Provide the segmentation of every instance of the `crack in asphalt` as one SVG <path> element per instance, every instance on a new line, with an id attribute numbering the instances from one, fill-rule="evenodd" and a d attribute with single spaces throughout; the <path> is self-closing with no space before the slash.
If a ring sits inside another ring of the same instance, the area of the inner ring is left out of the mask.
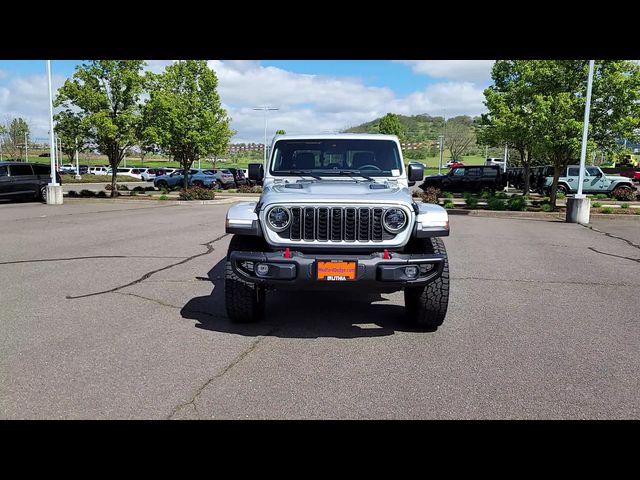
<path id="1" fill-rule="evenodd" d="M 542 284 L 578 285 L 597 286 L 610 286 L 633 287 L 638 287 L 638 284 L 620 283 L 585 282 L 575 281 L 556 281 L 540 280 L 518 279 L 505 279 L 493 278 L 475 277 L 472 276 L 468 277 L 451 277 L 451 280 L 478 280 L 487 281 L 512 282 Z M 635 260 L 631 259 L 632 260 L 640 262 L 640 259 Z"/>
<path id="2" fill-rule="evenodd" d="M 91 259 L 121 258 L 141 258 L 164 259 L 176 259 L 178 258 L 183 259 L 186 257 L 170 256 L 153 256 L 131 255 L 97 255 L 95 256 L 72 257 L 62 258 L 39 259 L 29 260 L 24 260 L 10 261 L 0 262 L 0 265 L 6 265 L 28 263 L 52 262 L 63 261 L 69 261 Z"/>
<path id="3" fill-rule="evenodd" d="M 596 232 L 615 239 L 621 240 L 625 242 L 631 246 L 635 248 L 640 249 L 640 245 L 633 242 L 625 238 L 617 236 L 607 232 L 603 231 L 600 230 L 592 226 L 586 225 L 581 225 L 584 227 L 592 230 Z"/>
<path id="4" fill-rule="evenodd" d="M 600 251 L 592 247 L 588 247 L 588 249 L 599 254 L 615 257 L 617 258 L 629 260 L 638 263 L 640 263 L 640 258 L 635 258 L 619 255 L 614 254 Z"/>
<path id="5" fill-rule="evenodd" d="M 254 351 L 262 340 L 268 336 L 272 335 L 278 329 L 274 327 L 264 335 L 256 339 L 248 348 L 239 355 L 219 373 L 209 379 L 197 389 L 195 393 L 189 401 L 177 405 L 166 418 L 166 419 L 170 420 L 180 411 L 190 406 L 195 410 L 196 414 L 199 414 L 196 403 L 198 398 L 207 387 L 230 371 L 233 367 L 237 365 L 252 352 Z"/>
<path id="6" fill-rule="evenodd" d="M 118 291 L 112 293 L 131 296 L 150 301 L 163 306 L 175 309 L 182 310 L 184 313 L 201 314 L 208 316 L 215 319 L 227 319 L 226 315 L 215 314 L 205 311 L 186 309 L 183 310 L 183 307 L 176 306 L 162 301 L 141 295 L 133 293 L 127 292 L 122 292 Z"/>
<path id="7" fill-rule="evenodd" d="M 65 299 L 74 299 L 85 298 L 110 293 L 116 292 L 127 287 L 135 285 L 147 279 L 153 275 L 162 271 L 167 270 L 176 266 L 184 264 L 199 257 L 207 255 L 213 252 L 214 250 L 213 244 L 229 235 L 230 234 L 226 233 L 212 240 L 201 245 L 206 247 L 208 249 L 204 252 L 187 257 L 180 261 L 146 273 L 139 278 L 133 281 L 123 285 L 106 290 L 77 296 L 71 296 L 67 295 Z"/>

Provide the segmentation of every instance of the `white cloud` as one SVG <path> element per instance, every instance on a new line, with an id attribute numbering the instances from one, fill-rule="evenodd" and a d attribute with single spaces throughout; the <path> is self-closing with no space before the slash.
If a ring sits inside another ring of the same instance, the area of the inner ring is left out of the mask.
<path id="1" fill-rule="evenodd" d="M 1 69 L 0 70 L 0 79 L 3 79 L 7 77 L 8 75 L 9 74 L 5 71 Z"/>
<path id="2" fill-rule="evenodd" d="M 272 135 L 278 128 L 294 134 L 334 132 L 372 120 L 389 112 L 411 115 L 424 113 L 449 117 L 462 114 L 477 115 L 484 112 L 482 86 L 471 81 L 456 81 L 461 74 L 459 69 L 442 82 L 428 84 L 425 88 L 405 96 L 398 96 L 391 88 L 366 86 L 359 78 L 301 74 L 270 66 L 263 66 L 257 61 L 228 61 L 211 60 L 207 64 L 216 71 L 219 81 L 219 91 L 222 102 L 232 118 L 232 128 L 237 131 L 234 142 L 261 142 L 264 134 L 264 114 L 251 108 L 265 105 L 279 107 L 278 111 L 268 112 L 268 136 Z M 5 116 L 21 116 L 30 123 L 34 137 L 46 138 L 48 130 L 48 94 L 46 76 L 13 76 L 0 89 L 0 113 L 3 121 Z M 160 73 L 172 60 L 149 60 L 147 70 Z M 54 92 L 66 80 L 60 76 L 53 76 Z"/>
<path id="3" fill-rule="evenodd" d="M 445 78 L 450 80 L 487 82 L 491 80 L 491 69 L 495 61 L 493 60 L 406 60 L 398 62 L 411 66 L 413 73 L 423 74 L 436 78 Z"/>

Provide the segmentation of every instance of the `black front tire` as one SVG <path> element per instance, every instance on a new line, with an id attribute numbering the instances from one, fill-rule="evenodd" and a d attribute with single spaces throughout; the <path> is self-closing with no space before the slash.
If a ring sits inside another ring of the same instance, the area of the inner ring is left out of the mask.
<path id="1" fill-rule="evenodd" d="M 423 287 L 407 287 L 404 291 L 406 313 L 408 322 L 416 327 L 431 330 L 437 329 L 444 321 L 448 307 L 450 282 L 448 260 L 445 245 L 441 238 L 429 238 L 412 240 L 412 250 L 420 250 L 406 253 L 416 253 L 439 254 L 445 257 L 442 275 L 434 281 Z"/>
<path id="2" fill-rule="evenodd" d="M 229 260 L 231 252 L 236 251 L 264 251 L 264 240 L 261 238 L 238 235 L 234 235 L 231 240 L 228 251 L 225 274 L 225 302 L 227 314 L 232 323 L 253 323 L 259 321 L 264 315 L 266 300 L 266 292 L 265 288 L 254 283 L 248 282 L 236 275 Z"/>

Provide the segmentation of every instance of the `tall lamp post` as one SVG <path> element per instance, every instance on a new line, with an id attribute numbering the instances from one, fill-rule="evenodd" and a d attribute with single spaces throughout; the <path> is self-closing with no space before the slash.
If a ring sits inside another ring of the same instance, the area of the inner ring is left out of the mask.
<path id="1" fill-rule="evenodd" d="M 56 147 L 54 141 L 53 105 L 53 100 L 51 82 L 51 67 L 50 60 L 47 60 L 47 71 L 49 100 L 49 112 L 50 134 L 50 165 L 51 169 L 50 176 L 50 182 L 46 188 L 46 203 L 50 205 L 58 205 L 63 203 L 62 187 L 57 183 L 56 174 Z"/>
<path id="2" fill-rule="evenodd" d="M 263 160 L 264 166 L 266 169 L 267 153 L 267 111 L 276 111 L 280 108 L 270 107 L 263 106 L 265 107 L 256 107 L 252 110 L 260 110 L 264 111 L 264 137 Z"/>
<path id="3" fill-rule="evenodd" d="M 575 223 L 588 224 L 590 216 L 590 199 L 583 194 L 583 187 L 587 145 L 590 110 L 591 101 L 594 66 L 594 60 L 590 60 L 589 64 L 587 88 L 583 128 L 578 186 L 577 194 L 572 198 L 567 198 L 566 222 Z"/>

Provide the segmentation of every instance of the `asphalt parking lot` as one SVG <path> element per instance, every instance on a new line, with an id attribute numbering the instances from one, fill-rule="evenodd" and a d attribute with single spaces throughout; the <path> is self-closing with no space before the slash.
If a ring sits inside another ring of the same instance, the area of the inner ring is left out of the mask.
<path id="1" fill-rule="evenodd" d="M 229 205 L 194 205 L 70 202 L 58 208 L 37 203 L 0 204 L 1 243 L 0 254 L 0 418 L 7 419 L 271 419 L 617 419 L 640 418 L 640 339 L 638 293 L 640 286 L 640 222 L 636 218 L 593 220 L 596 230 L 556 221 L 451 216 L 452 235 L 445 240 L 450 259 L 452 289 L 448 317 L 436 332 L 414 331 L 403 323 L 403 294 L 346 296 L 335 293 L 276 293 L 269 296 L 266 320 L 256 325 L 237 326 L 225 317 L 223 294 L 224 258 L 230 237 L 224 234 L 224 216 Z"/>

